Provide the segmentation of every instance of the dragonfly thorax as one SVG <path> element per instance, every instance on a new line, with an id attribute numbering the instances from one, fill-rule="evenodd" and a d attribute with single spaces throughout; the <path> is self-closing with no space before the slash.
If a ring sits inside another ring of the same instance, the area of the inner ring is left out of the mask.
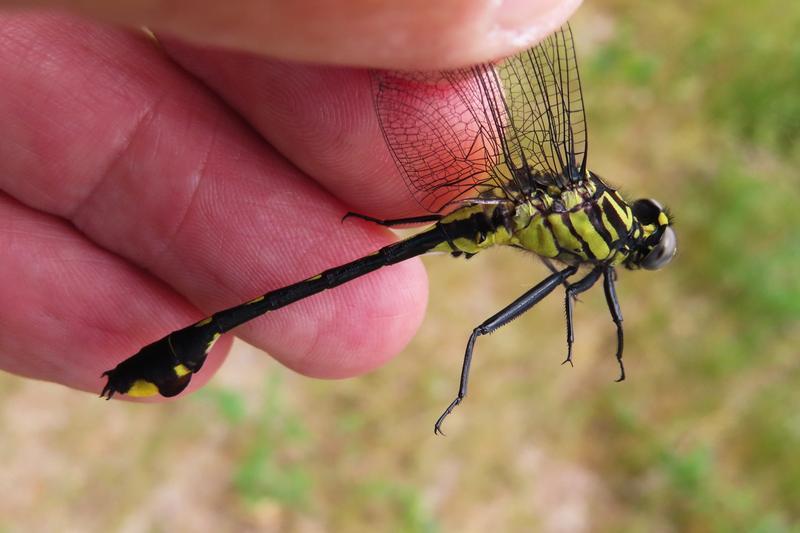
<path id="1" fill-rule="evenodd" d="M 608 186 L 596 175 L 589 173 L 589 178 L 562 189 L 551 187 L 539 189 L 526 202 L 517 204 L 515 212 L 513 238 L 514 244 L 547 258 L 554 259 L 570 264 L 592 263 L 613 266 L 623 263 L 627 256 L 627 244 L 635 225 L 632 209 L 616 191 Z"/>
<path id="2" fill-rule="evenodd" d="M 628 260 L 632 252 L 646 249 L 635 246 L 642 239 L 652 246 L 653 227 L 639 223 L 631 206 L 613 189 L 608 186 L 596 175 L 590 174 L 590 178 L 558 192 L 551 187 L 537 189 L 525 200 L 517 201 L 501 198 L 483 199 L 479 202 L 467 204 L 443 218 L 441 222 L 448 234 L 454 236 L 436 250 L 472 255 L 494 245 L 509 245 L 525 249 L 543 257 L 574 265 L 586 263 L 616 266 Z"/>

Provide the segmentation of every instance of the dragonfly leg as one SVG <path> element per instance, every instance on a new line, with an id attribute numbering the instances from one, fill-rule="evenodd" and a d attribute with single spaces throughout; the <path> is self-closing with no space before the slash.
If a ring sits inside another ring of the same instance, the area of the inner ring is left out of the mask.
<path id="1" fill-rule="evenodd" d="M 559 271 L 553 262 L 548 258 L 539 256 L 545 266 L 553 273 L 555 273 Z M 569 281 L 565 279 L 562 284 L 566 289 L 569 285 Z"/>
<path id="2" fill-rule="evenodd" d="M 568 350 L 566 359 L 561 364 L 569 363 L 572 366 L 572 348 L 574 340 L 573 313 L 573 303 L 576 296 L 581 293 L 591 288 L 597 281 L 603 272 L 603 268 L 597 267 L 584 277 L 578 281 L 567 286 L 565 301 L 567 330 L 567 346 Z"/>
<path id="3" fill-rule="evenodd" d="M 442 215 L 435 214 L 404 218 L 396 219 L 380 219 L 353 212 L 348 212 L 342 217 L 342 222 L 348 218 L 357 218 L 388 227 L 429 222 L 436 222 L 442 219 Z"/>
<path id="4" fill-rule="evenodd" d="M 608 307 L 617 330 L 617 346 L 616 357 L 620 370 L 620 375 L 616 381 L 619 382 L 625 380 L 625 370 L 623 362 L 623 354 L 624 340 L 622 323 L 623 319 L 615 289 L 616 271 L 612 268 L 607 268 L 604 272 L 604 290 Z"/>
<path id="5" fill-rule="evenodd" d="M 463 363 L 458 394 L 436 422 L 434 432 L 438 434 L 443 434 L 441 427 L 444 420 L 465 397 L 467 392 L 469 373 L 475 341 L 479 336 L 488 334 L 501 327 L 523 314 L 548 295 L 566 279 L 577 271 L 577 267 L 570 266 L 560 271 L 555 272 L 500 311 L 475 328 L 469 338 L 466 348 Z"/>

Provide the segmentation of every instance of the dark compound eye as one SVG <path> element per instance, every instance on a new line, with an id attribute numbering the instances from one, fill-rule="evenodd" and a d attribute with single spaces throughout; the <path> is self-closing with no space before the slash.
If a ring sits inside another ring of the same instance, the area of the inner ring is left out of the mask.
<path id="1" fill-rule="evenodd" d="M 664 211 L 663 207 L 655 200 L 651 199 L 638 199 L 632 206 L 632 211 L 639 221 L 644 225 L 656 223 L 660 214 Z"/>
<path id="2" fill-rule="evenodd" d="M 667 265 L 673 258 L 677 250 L 677 242 L 675 232 L 671 227 L 666 227 L 657 246 L 640 262 L 642 267 L 649 270 L 657 270 Z"/>

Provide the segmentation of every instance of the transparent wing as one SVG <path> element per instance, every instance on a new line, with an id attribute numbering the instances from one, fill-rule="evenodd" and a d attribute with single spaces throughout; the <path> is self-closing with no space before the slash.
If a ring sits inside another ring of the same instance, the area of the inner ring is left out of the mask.
<path id="1" fill-rule="evenodd" d="M 509 152 L 506 156 L 509 166 L 514 169 L 527 168 L 539 174 L 537 182 L 543 184 L 552 182 L 560 188 L 585 178 L 587 149 L 585 116 L 582 92 L 571 30 L 567 24 L 537 46 L 504 61 L 498 67 L 498 73 L 505 92 L 506 112 L 510 118 L 508 126 L 504 132 Z"/>
<path id="2" fill-rule="evenodd" d="M 585 178 L 586 130 L 581 89 L 571 32 L 566 26 L 533 48 L 496 64 L 485 64 L 453 71 L 424 73 L 416 72 L 376 71 L 372 72 L 377 116 L 388 147 L 399 170 L 418 202 L 429 211 L 438 212 L 457 201 L 477 197 L 505 197 L 516 200 L 524 198 L 534 189 L 554 185 L 561 188 Z"/>

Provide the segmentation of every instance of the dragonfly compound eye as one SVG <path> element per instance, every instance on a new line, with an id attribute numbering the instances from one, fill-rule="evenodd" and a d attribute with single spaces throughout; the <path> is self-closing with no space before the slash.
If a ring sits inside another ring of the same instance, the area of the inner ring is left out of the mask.
<path id="1" fill-rule="evenodd" d="M 639 199 L 633 203 L 632 208 L 634 214 L 643 225 L 657 223 L 660 215 L 665 212 L 663 207 L 656 200 L 650 199 Z"/>
<path id="2" fill-rule="evenodd" d="M 670 227 L 666 227 L 657 246 L 640 262 L 642 267 L 649 270 L 657 270 L 667 265 L 673 258 L 677 250 L 677 242 L 674 230 Z"/>

